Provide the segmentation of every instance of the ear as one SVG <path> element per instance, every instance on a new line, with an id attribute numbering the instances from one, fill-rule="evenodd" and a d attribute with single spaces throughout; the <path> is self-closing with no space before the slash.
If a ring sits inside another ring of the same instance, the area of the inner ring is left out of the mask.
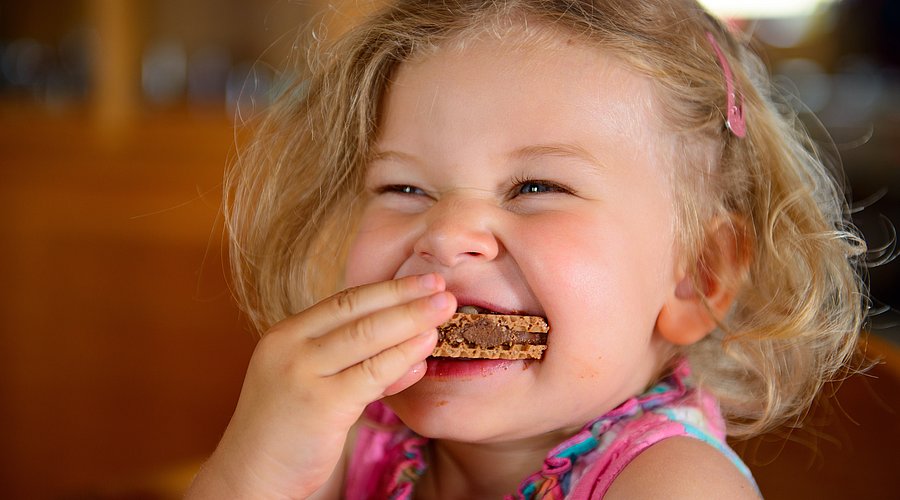
<path id="1" fill-rule="evenodd" d="M 729 310 L 749 266 L 748 240 L 744 224 L 732 217 L 727 219 L 721 218 L 714 220 L 710 226 L 701 252 L 695 262 L 688 263 L 676 273 L 675 284 L 657 319 L 656 326 L 660 335 L 674 345 L 690 345 L 702 339 L 712 331 Z"/>

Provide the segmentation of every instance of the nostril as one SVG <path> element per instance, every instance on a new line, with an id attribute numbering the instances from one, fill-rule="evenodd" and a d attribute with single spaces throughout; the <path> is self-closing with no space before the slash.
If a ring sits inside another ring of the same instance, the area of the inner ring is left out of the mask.
<path id="1" fill-rule="evenodd" d="M 486 216 L 489 212 L 467 204 L 451 203 L 452 200 L 443 200 L 432 207 L 422 231 L 414 245 L 413 250 L 422 257 L 447 266 L 457 265 L 467 261 L 474 261 L 482 259 L 491 260 L 497 255 L 499 243 L 492 227 L 492 220 Z"/>

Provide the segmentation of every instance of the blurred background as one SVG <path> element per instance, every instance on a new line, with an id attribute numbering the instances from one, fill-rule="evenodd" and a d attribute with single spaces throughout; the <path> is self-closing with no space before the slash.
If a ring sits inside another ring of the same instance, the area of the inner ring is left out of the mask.
<path id="1" fill-rule="evenodd" d="M 211 452 L 232 411 L 255 338 L 233 304 L 227 285 L 220 210 L 222 172 L 240 140 L 234 125 L 260 111 L 285 82 L 284 62 L 304 47 L 294 46 L 295 31 L 335 3 L 324 0 L 0 0 L 0 496 L 7 498 L 176 498 L 204 456 Z M 900 306 L 893 226 L 900 222 L 900 37 L 900 2 L 889 0 L 706 1 L 707 5 L 755 37 L 780 86 L 792 95 L 818 138 L 830 134 L 843 162 L 856 211 L 855 218 L 873 248 L 870 281 L 879 314 L 869 323 L 872 333 L 889 344 L 898 341 L 897 315 L 889 306 Z M 796 468 L 827 481 L 851 481 L 811 458 Z M 900 465 L 895 449 L 869 466 L 869 473 L 895 475 Z M 879 429 L 882 438 L 897 440 L 900 418 L 888 403 L 893 428 Z M 825 448 L 833 446 L 845 454 L 868 453 L 839 439 L 826 439 Z M 351 5 L 329 21 L 329 29 L 339 29 L 356 8 Z"/>

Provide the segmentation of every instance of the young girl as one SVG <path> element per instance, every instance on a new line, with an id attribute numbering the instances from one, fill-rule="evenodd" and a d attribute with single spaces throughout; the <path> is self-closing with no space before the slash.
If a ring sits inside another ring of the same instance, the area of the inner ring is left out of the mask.
<path id="1" fill-rule="evenodd" d="M 760 63 L 723 25 L 689 0 L 401 1 L 383 9 L 312 60 L 319 66 L 272 107 L 253 146 L 240 159 L 231 179 L 229 211 L 238 296 L 263 334 L 249 367 L 240 401 L 220 445 L 194 481 L 193 498 L 533 498 L 754 497 L 759 495 L 746 468 L 725 443 L 725 435 L 748 436 L 802 413 L 824 380 L 834 375 L 853 351 L 865 303 L 853 263 L 864 246 L 846 227 L 843 196 L 807 139 L 773 101 Z M 461 306 L 545 317 L 550 326 L 546 353 L 537 362 L 431 358 L 439 326 Z"/>

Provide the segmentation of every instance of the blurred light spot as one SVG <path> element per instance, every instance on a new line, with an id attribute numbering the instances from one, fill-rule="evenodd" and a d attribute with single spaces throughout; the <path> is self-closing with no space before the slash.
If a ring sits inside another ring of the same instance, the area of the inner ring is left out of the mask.
<path id="1" fill-rule="evenodd" d="M 157 104 L 167 104 L 177 101 L 183 96 L 185 87 L 187 67 L 185 51 L 182 45 L 178 41 L 165 39 L 154 42 L 144 52 L 142 63 L 142 85 L 145 98 L 150 102 Z"/>
<path id="2" fill-rule="evenodd" d="M 832 82 L 831 78 L 818 63 L 812 60 L 803 58 L 783 60 L 775 69 L 776 74 L 785 78 L 792 82 L 801 101 L 814 113 L 819 113 L 827 106 L 830 101 L 832 93 Z"/>
<path id="3" fill-rule="evenodd" d="M 95 31 L 84 26 L 79 26 L 69 30 L 61 39 L 57 47 L 58 63 L 48 75 L 44 100 L 50 106 L 61 106 L 73 101 L 83 100 L 88 96 L 95 51 L 94 48 L 99 46 L 99 37 Z"/>
<path id="4" fill-rule="evenodd" d="M 249 63 L 245 62 L 235 66 L 229 75 L 227 84 L 226 103 L 229 114 L 236 115 L 238 119 L 251 117 L 271 103 L 274 74 L 272 70 L 260 63 Z"/>
<path id="5" fill-rule="evenodd" d="M 711 12 L 723 17 L 754 18 L 765 18 L 807 16 L 812 14 L 819 8 L 835 2 L 837 0 L 700 0 L 701 4 Z"/>
<path id="6" fill-rule="evenodd" d="M 827 112 L 823 117 L 831 125 L 848 127 L 870 124 L 878 107 L 880 101 L 884 93 L 884 78 L 879 67 L 870 61 L 859 57 L 853 57 L 842 61 L 833 77 L 833 98 Z"/>
<path id="7" fill-rule="evenodd" d="M 35 85 L 38 79 L 45 51 L 43 46 L 34 39 L 24 38 L 13 41 L 4 49 L 2 60 L 2 69 L 5 79 L 13 85 L 25 87 Z"/>
<path id="8" fill-rule="evenodd" d="M 774 47 L 787 48 L 796 46 L 806 38 L 813 24 L 813 18 L 808 16 L 796 16 L 792 17 L 785 17 L 765 19 L 758 21 L 754 34 L 763 42 Z"/>
<path id="9" fill-rule="evenodd" d="M 99 36 L 94 29 L 82 26 L 74 28 L 65 34 L 60 41 L 58 49 L 61 65 L 64 71 L 73 76 L 79 86 L 78 92 L 86 92 L 94 60 L 95 48 L 99 46 Z"/>
<path id="10" fill-rule="evenodd" d="M 199 49 L 191 55 L 188 66 L 188 87 L 189 101 L 193 104 L 220 104 L 225 97 L 228 78 L 231 67 L 231 57 L 227 49 L 217 46 L 210 46 Z"/>

